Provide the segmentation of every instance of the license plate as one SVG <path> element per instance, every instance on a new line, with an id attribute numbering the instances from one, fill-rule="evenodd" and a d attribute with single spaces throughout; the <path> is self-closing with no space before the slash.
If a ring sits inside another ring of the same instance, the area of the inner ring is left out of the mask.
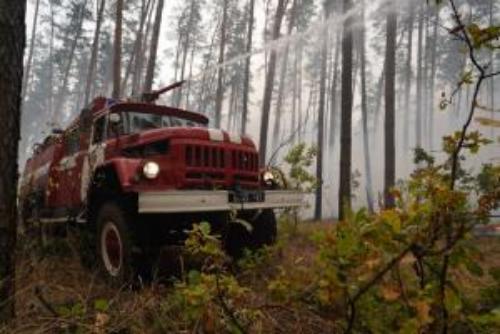
<path id="1" fill-rule="evenodd" d="M 229 195 L 229 202 L 232 203 L 253 203 L 264 202 L 265 200 L 265 193 L 262 191 L 241 191 L 237 192 L 230 192 Z"/>

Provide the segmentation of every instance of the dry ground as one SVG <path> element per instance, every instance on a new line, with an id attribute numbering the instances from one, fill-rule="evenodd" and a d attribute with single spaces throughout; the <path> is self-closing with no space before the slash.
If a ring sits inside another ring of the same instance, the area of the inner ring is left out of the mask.
<path id="1" fill-rule="evenodd" d="M 171 288 L 168 284 L 153 284 L 137 291 L 114 289 L 107 286 L 97 274 L 88 271 L 81 266 L 72 241 L 61 244 L 58 255 L 48 254 L 43 257 L 29 255 L 26 251 L 20 253 L 17 271 L 17 320 L 11 326 L 0 331 L 8 333 L 39 333 L 72 332 L 72 321 L 57 315 L 63 311 L 76 314 L 84 325 L 83 332 L 100 332 L 99 323 L 108 321 L 105 315 L 94 312 L 88 312 L 87 308 L 92 308 L 96 300 L 108 300 L 110 307 L 114 306 L 122 320 L 113 325 L 112 329 L 117 333 L 148 332 L 148 318 L 160 304 L 168 298 Z M 300 223 L 296 229 L 289 226 L 281 233 L 287 241 L 273 262 L 257 268 L 254 273 L 240 278 L 244 285 L 248 284 L 255 293 L 254 300 L 247 301 L 254 305 L 261 305 L 266 321 L 262 332 L 287 333 L 330 333 L 334 331 L 333 323 L 327 319 L 322 319 L 307 309 L 292 309 L 267 303 L 267 297 L 259 293 L 267 284 L 266 279 L 274 275 L 278 266 L 291 267 L 299 263 L 307 265 L 313 261 L 316 248 L 309 238 L 314 231 L 331 227 L 331 221 L 321 223 Z M 477 240 L 484 254 L 484 260 L 482 264 L 485 269 L 492 267 L 500 267 L 500 237 L 484 237 Z M 460 273 L 457 278 L 473 293 L 490 282 L 489 277 L 478 278 Z M 133 318 L 138 327 L 130 328 L 127 322 Z M 25 250 L 31 246 L 23 245 Z M 106 332 L 111 332 L 108 326 Z"/>

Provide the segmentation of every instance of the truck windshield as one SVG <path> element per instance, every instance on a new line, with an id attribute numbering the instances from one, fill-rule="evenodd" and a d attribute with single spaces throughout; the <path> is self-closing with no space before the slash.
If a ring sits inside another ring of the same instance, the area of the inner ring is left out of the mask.
<path id="1" fill-rule="evenodd" d="M 130 134 L 139 133 L 147 130 L 171 127 L 205 127 L 204 124 L 174 116 L 165 116 L 141 112 L 134 112 L 131 111 L 127 112 L 121 112 L 122 127 L 124 134 Z"/>

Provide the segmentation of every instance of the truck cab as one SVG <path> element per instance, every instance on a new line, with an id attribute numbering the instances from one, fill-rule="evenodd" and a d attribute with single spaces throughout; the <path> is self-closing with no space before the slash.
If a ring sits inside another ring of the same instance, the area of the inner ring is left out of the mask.
<path id="1" fill-rule="evenodd" d="M 147 273 L 163 245 L 182 242 L 184 232 L 191 224 L 207 220 L 221 237 L 230 255 L 238 256 L 244 247 L 255 248 L 272 243 L 276 236 L 276 219 L 272 209 L 301 206 L 302 194 L 291 191 L 278 189 L 270 174 L 261 168 L 256 147 L 251 138 L 208 127 L 209 119 L 202 114 L 142 101 L 120 101 L 98 97 L 63 131 L 56 131 L 35 151 L 33 156 L 27 163 L 22 179 L 20 197 L 24 219 L 42 224 L 73 223 L 82 227 L 82 232 L 92 236 L 82 246 L 82 252 L 92 253 L 101 270 L 110 280 L 122 282 Z M 230 222 L 236 218 L 246 219 L 252 226 L 251 231 Z"/>

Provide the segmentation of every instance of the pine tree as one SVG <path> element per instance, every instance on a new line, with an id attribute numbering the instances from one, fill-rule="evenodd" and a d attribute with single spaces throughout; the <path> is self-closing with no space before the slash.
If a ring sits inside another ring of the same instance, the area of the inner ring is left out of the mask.
<path id="1" fill-rule="evenodd" d="M 396 46 L 397 16 L 395 3 L 392 1 L 388 3 L 389 9 L 387 16 L 387 31 L 386 56 L 385 60 L 386 64 L 385 109 L 385 170 L 384 186 L 385 198 L 385 205 L 388 209 L 394 207 L 394 198 L 390 193 L 395 184 L 396 161 L 395 158 L 395 95 L 396 59 Z"/>
<path id="2" fill-rule="evenodd" d="M 261 120 L 260 139 L 259 143 L 260 163 L 263 167 L 266 163 L 266 158 L 268 137 L 269 121 L 272 95 L 273 91 L 276 68 L 277 55 L 276 50 L 272 50 L 269 59 L 266 76 L 265 84 Z M 288 0 L 279 0 L 278 2 L 274 19 L 272 34 L 272 39 L 275 40 L 280 37 L 281 26 L 287 5 Z"/>
<path id="3" fill-rule="evenodd" d="M 115 33 L 114 36 L 113 69 L 113 86 L 112 97 L 116 99 L 120 99 L 121 89 L 121 79 L 122 45 L 122 32 L 123 12 L 124 0 L 117 0 L 116 5 Z"/>
<path id="4" fill-rule="evenodd" d="M 339 189 L 338 197 L 339 215 L 339 220 L 345 217 L 345 210 L 351 208 L 351 178 L 352 146 L 352 113 L 353 95 L 352 91 L 353 83 L 352 73 L 353 69 L 353 43 L 352 28 L 353 20 L 350 15 L 345 21 L 344 25 L 342 43 L 342 60 L 341 105 L 341 140 Z M 348 13 L 352 7 L 352 0 L 344 0 L 343 5 L 343 12 Z"/>
<path id="5" fill-rule="evenodd" d="M 15 316 L 15 260 L 17 211 L 18 151 L 20 132 L 21 103 L 23 72 L 23 61 L 25 42 L 25 19 L 26 1 L 20 0 L 15 1 L 7 0 L 0 0 L 0 60 L 0 116 L 0 121 L 2 125 L 2 135 L 0 139 L 0 169 L 2 173 L 0 179 L 0 323 L 6 323 Z"/>

